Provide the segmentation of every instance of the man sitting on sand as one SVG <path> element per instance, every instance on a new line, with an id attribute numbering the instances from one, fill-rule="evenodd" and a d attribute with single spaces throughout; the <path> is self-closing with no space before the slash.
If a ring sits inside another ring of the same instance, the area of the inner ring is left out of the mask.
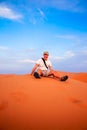
<path id="1" fill-rule="evenodd" d="M 54 78 L 56 78 L 61 81 L 64 81 L 68 79 L 68 76 L 66 75 L 62 77 L 59 77 L 55 72 L 52 67 L 52 65 L 50 61 L 48 59 L 49 54 L 46 50 L 43 54 L 43 58 L 40 59 L 36 61 L 36 63 L 32 70 L 31 75 L 34 75 L 35 78 L 41 78 L 41 76 L 49 77 L 50 76 Z"/>

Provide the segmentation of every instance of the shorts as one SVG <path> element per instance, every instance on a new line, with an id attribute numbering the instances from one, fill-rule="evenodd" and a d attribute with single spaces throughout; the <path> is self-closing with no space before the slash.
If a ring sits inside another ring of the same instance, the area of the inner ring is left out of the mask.
<path id="1" fill-rule="evenodd" d="M 44 76 L 48 76 L 49 74 L 49 70 L 42 70 L 42 75 Z"/>

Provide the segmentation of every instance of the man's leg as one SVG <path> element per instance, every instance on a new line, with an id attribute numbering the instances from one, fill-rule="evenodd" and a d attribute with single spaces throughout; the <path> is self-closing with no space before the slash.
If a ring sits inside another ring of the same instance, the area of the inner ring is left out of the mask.
<path id="1" fill-rule="evenodd" d="M 53 70 L 49 72 L 48 76 L 51 77 L 55 78 L 60 80 L 61 78 L 61 77 L 57 75 L 59 74 L 55 74 L 57 73 Z"/>
<path id="2" fill-rule="evenodd" d="M 68 76 L 67 75 L 60 77 L 61 76 L 57 76 L 59 75 L 53 70 L 49 72 L 48 76 L 51 77 L 52 77 L 61 81 L 64 81 L 68 79 Z"/>
<path id="3" fill-rule="evenodd" d="M 38 69 L 38 70 L 34 72 L 34 77 L 37 78 L 41 78 L 42 72 L 42 70 Z"/>

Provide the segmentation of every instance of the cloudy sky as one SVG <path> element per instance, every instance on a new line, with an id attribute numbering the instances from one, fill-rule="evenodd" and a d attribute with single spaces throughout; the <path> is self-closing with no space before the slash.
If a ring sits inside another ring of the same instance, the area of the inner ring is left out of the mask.
<path id="1" fill-rule="evenodd" d="M 51 60 L 53 67 L 55 70 L 72 72 L 87 72 L 87 0 L 0 0 L 0 73 L 12 73 L 21 74 L 30 73 L 32 68 L 34 65 L 36 60 L 42 57 L 43 51 L 49 51 L 50 54 L 49 59 Z"/>

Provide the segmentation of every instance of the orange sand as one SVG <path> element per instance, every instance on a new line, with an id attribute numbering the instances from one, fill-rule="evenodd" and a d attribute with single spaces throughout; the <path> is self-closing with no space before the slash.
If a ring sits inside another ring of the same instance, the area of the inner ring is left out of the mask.
<path id="1" fill-rule="evenodd" d="M 44 77 L 40 79 L 36 79 L 32 76 L 27 74 L 25 75 L 17 75 L 13 74 L 9 75 L 0 75 L 0 130 L 87 130 L 87 73 L 66 73 L 69 75 L 69 79 L 65 82 L 61 82 L 50 78 L 46 78 Z M 63 72 L 56 72 L 63 76 L 64 72 Z"/>

